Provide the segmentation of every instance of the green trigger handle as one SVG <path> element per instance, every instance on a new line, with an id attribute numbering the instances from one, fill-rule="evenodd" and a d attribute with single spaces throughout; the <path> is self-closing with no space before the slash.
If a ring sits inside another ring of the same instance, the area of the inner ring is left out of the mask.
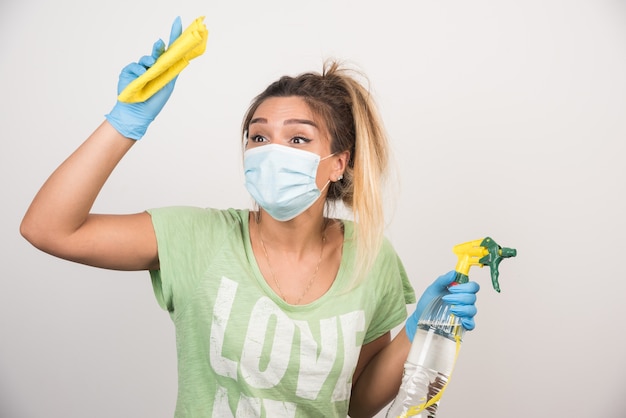
<path id="1" fill-rule="evenodd" d="M 455 282 L 460 283 L 465 283 L 469 281 L 469 271 L 472 265 L 482 267 L 487 264 L 490 269 L 492 284 L 496 291 L 500 293 L 500 288 L 498 280 L 499 274 L 499 265 L 504 258 L 516 257 L 517 253 L 517 249 L 501 247 L 491 237 L 472 241 L 457 245 L 453 248 L 453 252 L 457 255 L 458 259 L 455 270 L 456 274 Z"/>

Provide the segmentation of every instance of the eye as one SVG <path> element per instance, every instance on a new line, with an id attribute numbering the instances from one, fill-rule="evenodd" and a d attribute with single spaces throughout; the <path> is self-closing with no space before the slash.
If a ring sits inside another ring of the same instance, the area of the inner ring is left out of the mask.
<path id="1" fill-rule="evenodd" d="M 249 139 L 250 141 L 254 143 L 258 143 L 269 142 L 266 138 L 261 135 L 252 135 Z"/>
<path id="2" fill-rule="evenodd" d="M 296 136 L 291 139 L 291 142 L 294 144 L 306 144 L 310 142 L 312 140 L 301 136 Z"/>

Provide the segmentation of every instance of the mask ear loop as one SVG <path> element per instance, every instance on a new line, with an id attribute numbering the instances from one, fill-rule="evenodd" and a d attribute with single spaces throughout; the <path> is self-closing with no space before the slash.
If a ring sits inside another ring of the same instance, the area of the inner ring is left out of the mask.
<path id="1" fill-rule="evenodd" d="M 326 189 L 329 185 L 331 181 L 330 178 L 320 190 L 320 196 L 323 192 L 325 188 Z M 320 162 L 329 158 L 335 155 L 337 153 L 333 153 L 323 158 L 320 158 L 319 162 Z"/>
<path id="2" fill-rule="evenodd" d="M 333 153 L 325 157 L 321 158 L 320 157 L 320 162 L 329 158 L 335 155 L 337 153 Z"/>

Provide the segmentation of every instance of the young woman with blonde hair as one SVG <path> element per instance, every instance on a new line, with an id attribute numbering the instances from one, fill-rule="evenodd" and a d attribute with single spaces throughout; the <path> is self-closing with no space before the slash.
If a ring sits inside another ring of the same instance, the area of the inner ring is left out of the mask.
<path id="1" fill-rule="evenodd" d="M 257 210 L 167 207 L 130 215 L 100 215 L 90 213 L 94 201 L 114 168 L 163 108 L 174 88 L 175 80 L 141 104 L 117 103 L 94 133 L 51 175 L 34 199 L 23 220 L 20 231 L 35 247 L 61 258 L 98 267 L 121 270 L 149 270 L 158 303 L 169 312 L 176 328 L 179 374 L 179 391 L 175 415 L 179 417 L 230 416 L 374 416 L 396 395 L 419 313 L 454 280 L 450 273 L 442 276 L 429 285 L 401 332 L 391 340 L 391 330 L 406 320 L 406 303 L 415 303 L 415 296 L 400 259 L 383 235 L 384 220 L 381 193 L 389 156 L 385 132 L 369 92 L 350 71 L 331 61 L 321 72 L 282 77 L 255 98 L 242 123 L 246 187 L 258 205 Z M 468 329 L 473 329 L 477 283 L 455 286 L 450 301 Z M 158 43 L 151 54 L 126 67 L 120 76 L 119 91 L 152 66 L 165 47 Z M 353 221 L 328 217 L 325 208 L 331 201 L 340 201 L 355 214 Z M 180 34 L 181 26 L 178 18 L 171 31 L 170 43 Z"/>

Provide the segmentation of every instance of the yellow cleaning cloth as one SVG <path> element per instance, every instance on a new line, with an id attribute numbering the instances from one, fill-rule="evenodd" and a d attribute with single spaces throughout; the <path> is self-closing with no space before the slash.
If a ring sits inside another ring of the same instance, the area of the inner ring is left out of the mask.
<path id="1" fill-rule="evenodd" d="M 182 71 L 189 63 L 189 61 L 201 55 L 205 52 L 208 35 L 208 31 L 205 25 L 203 24 L 204 16 L 198 18 L 188 27 L 181 34 L 145 73 L 127 85 L 125 89 L 118 96 L 119 101 L 127 103 L 135 103 L 145 101 L 162 88 Z"/>

